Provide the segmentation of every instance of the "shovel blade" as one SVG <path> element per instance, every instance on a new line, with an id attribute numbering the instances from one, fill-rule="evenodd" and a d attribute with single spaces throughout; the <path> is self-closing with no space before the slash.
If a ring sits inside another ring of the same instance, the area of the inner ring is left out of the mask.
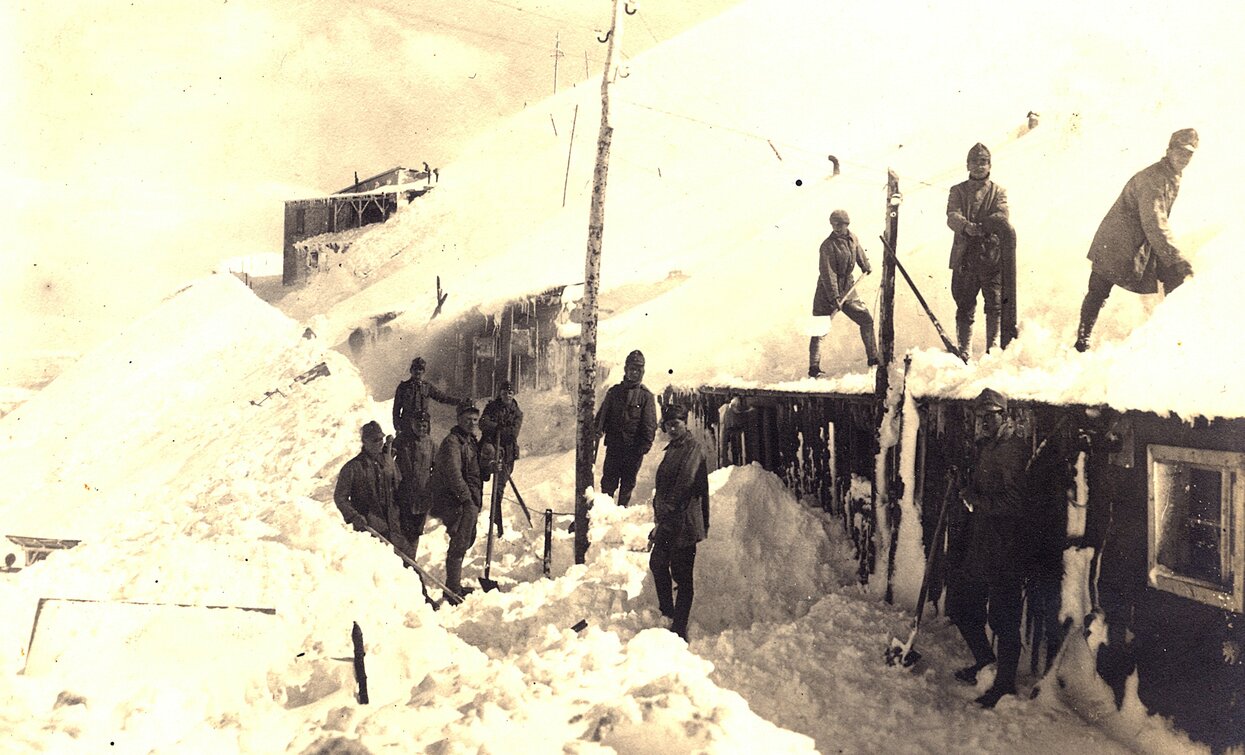
<path id="1" fill-rule="evenodd" d="M 489 592 L 497 590 L 499 586 L 497 582 L 486 577 L 481 577 L 479 580 L 479 584 L 484 592 Z"/>

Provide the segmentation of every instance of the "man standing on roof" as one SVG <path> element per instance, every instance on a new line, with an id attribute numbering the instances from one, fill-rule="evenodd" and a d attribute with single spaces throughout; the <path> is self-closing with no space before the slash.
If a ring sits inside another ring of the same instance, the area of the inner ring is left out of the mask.
<path id="1" fill-rule="evenodd" d="M 980 706 L 992 709 L 1003 696 L 1016 693 L 1016 676 L 1021 650 L 1022 589 L 1031 565 L 1034 514 L 1026 493 L 1025 476 L 1030 446 L 1007 418 L 1008 399 L 1002 394 L 987 387 L 974 401 L 976 450 L 969 481 L 961 493 L 969 511 L 964 546 L 954 551 L 961 556 L 948 559 L 951 579 L 947 600 L 947 615 L 959 630 L 975 660 L 972 664 L 955 672 L 957 680 L 976 685 L 978 672 L 997 660 L 985 631 L 988 623 L 998 645 L 997 674 L 990 689 L 975 700 Z"/>
<path id="2" fill-rule="evenodd" d="M 380 425 L 373 420 L 361 427 L 362 451 L 345 464 L 339 474 L 334 493 L 334 501 L 346 521 L 361 532 L 366 525 L 396 545 L 401 539 L 399 517 L 395 496 L 398 483 L 398 471 L 390 454 L 386 437 Z"/>
<path id="3" fill-rule="evenodd" d="M 412 418 L 428 411 L 428 398 L 449 405 L 459 405 L 462 400 L 446 394 L 430 383 L 423 379 L 426 369 L 426 361 L 421 357 L 415 357 L 409 366 L 410 378 L 399 383 L 396 390 L 392 410 L 394 428 L 398 434 L 409 431 Z"/>
<path id="4" fill-rule="evenodd" d="M 671 630 L 686 641 L 689 617 L 694 595 L 693 578 L 697 543 L 705 539 L 709 531 L 710 518 L 707 464 L 702 450 L 687 426 L 688 410 L 679 404 L 671 404 L 663 411 L 662 428 L 670 440 L 656 474 L 656 490 L 653 504 L 655 524 L 652 536 L 653 546 L 650 558 L 650 567 L 661 613 L 672 620 Z"/>
<path id="5" fill-rule="evenodd" d="M 1176 245 L 1167 220 L 1179 190 L 1183 169 L 1188 165 L 1200 141 L 1195 129 L 1187 128 L 1172 133 L 1165 157 L 1133 176 L 1101 222 L 1087 256 L 1093 262 L 1087 291 L 1082 304 L 1075 348 L 1082 353 L 1089 348 L 1089 339 L 1100 312 L 1114 285 L 1141 294 L 1157 293 L 1157 283 L 1161 281 L 1167 294 L 1176 289 L 1194 270 Z"/>
<path id="6" fill-rule="evenodd" d="M 949 263 L 952 273 L 951 292 L 956 305 L 957 345 L 966 358 L 971 354 L 972 331 L 979 291 L 984 299 L 987 351 L 997 346 L 1003 309 L 1002 244 L 998 234 L 1008 222 L 1008 204 L 1005 190 L 990 179 L 991 153 L 984 144 L 976 143 L 967 154 L 968 179 L 952 187 L 949 193 L 946 212 L 948 226 L 955 232 Z"/>
<path id="7" fill-rule="evenodd" d="M 873 319 L 869 311 L 853 290 L 852 274 L 858 264 L 865 275 L 871 274 L 871 266 L 856 236 L 848 229 L 851 220 L 846 210 L 836 209 L 830 215 L 832 232 L 822 243 L 819 250 L 819 276 L 812 306 L 813 316 L 833 316 L 840 308 L 859 328 L 869 366 L 878 365 Z M 820 366 L 820 347 L 823 336 L 810 336 L 809 349 L 809 376 L 815 378 L 823 376 Z"/>
<path id="8" fill-rule="evenodd" d="M 646 359 L 640 350 L 634 350 L 627 356 L 624 367 L 624 379 L 609 389 L 594 420 L 598 439 L 604 436 L 606 451 L 601 482 L 601 491 L 613 497 L 617 491 L 616 502 L 621 506 L 628 505 L 643 458 L 650 449 L 657 429 L 655 396 L 642 383 Z"/>
<path id="9" fill-rule="evenodd" d="M 483 483 L 489 476 L 489 462 L 482 462 L 479 443 L 476 436 L 480 413 L 471 403 L 463 403 L 457 409 L 457 423 L 445 437 L 438 448 L 429 485 L 430 513 L 444 522 L 449 538 L 446 560 L 446 587 L 461 597 L 464 593 L 461 582 L 462 566 L 465 555 L 475 542 L 477 531 L 477 522 L 482 506 Z"/>

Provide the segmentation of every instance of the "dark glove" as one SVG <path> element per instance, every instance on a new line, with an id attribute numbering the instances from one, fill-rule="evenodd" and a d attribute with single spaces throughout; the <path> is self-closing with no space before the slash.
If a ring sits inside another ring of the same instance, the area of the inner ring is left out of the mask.
<path id="1" fill-rule="evenodd" d="M 369 514 L 366 518 L 367 525 L 375 531 L 384 535 L 387 530 L 387 523 L 378 516 Z"/>
<path id="2" fill-rule="evenodd" d="M 971 236 L 979 236 L 983 234 L 983 230 L 979 224 L 970 222 L 965 225 L 964 230 L 965 234 Z"/>
<path id="3" fill-rule="evenodd" d="M 366 525 L 366 521 L 362 515 L 356 513 L 348 522 L 358 531 L 363 531 Z"/>

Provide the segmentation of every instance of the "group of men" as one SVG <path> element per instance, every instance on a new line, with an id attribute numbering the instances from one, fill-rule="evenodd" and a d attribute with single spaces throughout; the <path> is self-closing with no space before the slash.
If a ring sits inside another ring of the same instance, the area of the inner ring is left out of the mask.
<path id="1" fill-rule="evenodd" d="M 1082 304 L 1074 349 L 1083 352 L 1089 349 L 1090 337 L 1102 307 L 1114 286 L 1140 294 L 1156 293 L 1160 282 L 1168 294 L 1192 274 L 1192 266 L 1176 245 L 1167 220 L 1179 190 L 1182 173 L 1200 144 L 1195 129 L 1185 128 L 1171 134 L 1165 157 L 1132 176 L 1100 224 L 1087 255 L 1093 265 Z M 952 272 L 951 291 L 956 307 L 956 337 L 961 354 L 969 356 L 978 297 L 984 300 L 987 352 L 998 345 L 1005 298 L 1016 293 L 1004 287 L 1004 239 L 1013 238 L 1005 189 L 990 179 L 992 153 L 980 142 L 969 150 L 966 162 L 968 179 L 950 188 L 946 211 L 948 226 L 954 233 L 949 265 Z M 813 316 L 832 316 L 840 309 L 859 325 L 869 367 L 878 364 L 872 316 L 854 291 L 853 273 L 858 265 L 867 276 L 871 269 L 863 248 L 849 228 L 848 212 L 837 208 L 830 215 L 832 231 L 819 248 L 819 276 L 812 306 Z M 809 376 L 820 377 L 820 336 L 811 337 L 809 349 Z"/>
<path id="2" fill-rule="evenodd" d="M 333 497 L 345 520 L 360 530 L 372 530 L 413 561 L 428 515 L 441 520 L 448 535 L 445 585 L 452 601 L 470 591 L 462 585 L 462 561 L 476 539 L 485 482 L 496 475 L 495 485 L 506 485 L 518 455 L 523 416 L 508 380 L 500 383 L 497 395 L 481 413 L 470 400 L 450 396 L 425 380 L 426 361 L 419 356 L 410 363 L 410 378 L 397 385 L 392 412 L 396 438 L 388 439 L 379 423 L 372 421 L 362 426 L 362 452 L 344 464 Z M 693 594 L 693 570 L 697 543 L 706 538 L 709 529 L 708 464 L 700 446 L 687 427 L 687 408 L 673 403 L 665 407 L 660 426 L 670 440 L 657 471 L 650 562 L 661 613 L 672 621 L 671 629 L 685 639 Z M 628 506 L 640 467 L 652 444 L 658 427 L 655 396 L 643 383 L 645 356 L 637 349 L 626 357 L 623 380 L 609 389 L 595 418 L 596 436 L 607 445 L 600 489 Z M 429 400 L 456 406 L 456 423 L 436 448 L 430 437 Z"/>
<path id="3" fill-rule="evenodd" d="M 445 584 L 453 597 L 465 594 L 461 580 L 463 558 L 476 539 L 477 523 L 482 507 L 484 482 L 498 474 L 496 484 L 505 485 L 518 454 L 523 415 L 508 381 L 500 382 L 497 394 L 481 413 L 471 401 L 446 394 L 425 379 L 426 361 L 418 356 L 410 364 L 410 377 L 397 385 L 392 412 L 396 437 L 390 441 L 377 421 L 369 422 L 362 427 L 362 451 L 344 465 L 336 484 L 334 500 L 346 520 L 361 531 L 368 528 L 413 560 L 429 515 L 442 521 L 449 537 Z M 436 447 L 430 436 L 429 400 L 456 406 L 456 423 Z"/>

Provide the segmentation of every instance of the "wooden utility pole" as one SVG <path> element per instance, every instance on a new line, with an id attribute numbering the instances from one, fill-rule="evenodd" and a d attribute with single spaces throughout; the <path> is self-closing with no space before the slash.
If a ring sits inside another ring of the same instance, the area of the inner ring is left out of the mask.
<path id="1" fill-rule="evenodd" d="M 884 404 L 889 385 L 889 368 L 894 358 L 894 304 L 896 259 L 894 251 L 897 247 L 898 219 L 898 209 L 902 199 L 899 189 L 897 176 L 892 169 L 888 171 L 885 238 L 879 310 L 878 316 L 879 322 L 880 364 L 876 371 L 875 386 L 876 397 L 880 405 Z"/>
<path id="2" fill-rule="evenodd" d="M 602 109 L 589 222 L 585 268 L 584 293 L 580 308 L 581 314 L 580 364 L 577 411 L 578 430 L 576 451 L 575 500 L 575 564 L 585 563 L 589 542 L 589 513 L 591 501 L 586 494 L 587 489 L 594 487 L 593 474 L 598 441 L 594 420 L 596 383 L 596 357 L 598 316 L 597 305 L 601 259 L 605 198 L 612 133 L 609 117 L 609 90 L 623 28 L 622 5 L 619 0 L 613 0 L 613 18 L 610 30 L 607 34 L 608 52 L 601 87 Z"/>
<path id="3" fill-rule="evenodd" d="M 898 209 L 902 201 L 897 176 L 893 170 L 888 170 L 882 275 L 878 318 L 879 322 L 880 364 L 876 369 L 875 386 L 875 432 L 874 449 L 876 458 L 873 500 L 874 533 L 878 533 L 880 524 L 885 524 L 891 546 L 886 553 L 886 600 L 891 598 L 890 571 L 893 565 L 895 532 L 892 516 L 893 491 L 891 485 L 895 455 L 892 448 L 883 448 L 884 423 L 892 420 L 887 413 L 890 371 L 894 358 L 894 301 L 897 260 Z"/>

